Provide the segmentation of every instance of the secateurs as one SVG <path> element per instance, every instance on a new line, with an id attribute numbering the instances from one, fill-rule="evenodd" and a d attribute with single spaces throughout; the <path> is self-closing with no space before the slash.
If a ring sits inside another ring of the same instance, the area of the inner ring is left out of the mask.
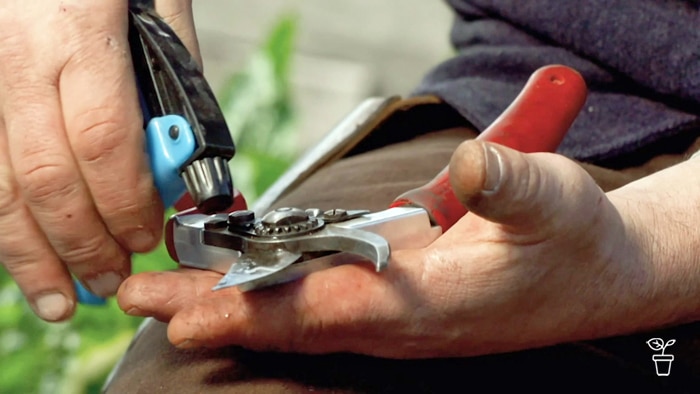
<path id="1" fill-rule="evenodd" d="M 129 13 L 130 30 L 129 40 L 144 117 L 148 151 L 155 183 L 166 206 L 170 206 L 181 197 L 186 188 L 199 210 L 208 214 L 226 210 L 233 203 L 234 193 L 228 162 L 235 155 L 235 147 L 221 110 L 197 63 L 169 26 L 155 14 L 151 7 L 132 1 Z"/>
<path id="2" fill-rule="evenodd" d="M 216 271 L 225 274 L 214 290 L 238 285 L 242 291 L 290 281 L 315 271 L 346 263 L 361 261 L 370 261 L 378 272 L 387 267 L 391 248 L 405 248 L 415 245 L 425 245 L 441 234 L 441 228 L 432 225 L 426 211 L 420 208 L 396 208 L 374 213 L 368 211 L 335 209 L 324 211 L 315 209 L 277 208 L 258 219 L 252 211 L 244 210 L 209 216 L 198 214 L 173 216 L 168 231 L 167 245 L 171 256 L 185 266 Z"/>
<path id="3" fill-rule="evenodd" d="M 155 185 L 165 206 L 172 206 L 187 193 L 200 212 L 211 214 L 229 209 L 235 201 L 240 203 L 243 198 L 235 193 L 228 163 L 235 153 L 235 146 L 221 110 L 197 63 L 171 28 L 154 12 L 152 1 L 132 1 L 129 7 L 129 42 L 143 116 L 147 151 Z M 105 301 L 87 291 L 81 284 L 76 282 L 76 290 L 79 302 L 86 304 L 101 304 Z"/>
<path id="4" fill-rule="evenodd" d="M 170 219 L 166 231 L 166 242 L 171 256 L 183 266 L 216 271 L 225 274 L 214 289 L 236 286 L 243 291 L 294 280 L 314 271 L 350 262 L 370 261 L 378 272 L 387 266 L 392 249 L 425 247 L 467 213 L 450 186 L 448 169 L 446 168 L 427 185 L 399 196 L 389 209 L 380 212 L 335 210 L 323 211 L 296 207 L 280 208 L 257 218 L 252 211 L 242 210 L 226 214 L 207 215 L 197 214 L 179 214 Z M 535 72 L 519 95 L 502 115 L 480 134 L 479 139 L 504 145 L 525 152 L 555 151 L 583 105 L 586 94 L 585 84 L 579 74 L 565 66 L 548 66 Z"/>

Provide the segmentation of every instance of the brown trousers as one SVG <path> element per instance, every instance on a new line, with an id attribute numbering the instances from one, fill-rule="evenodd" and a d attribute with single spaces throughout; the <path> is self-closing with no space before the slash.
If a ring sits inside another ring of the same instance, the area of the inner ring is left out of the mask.
<path id="1" fill-rule="evenodd" d="M 392 360 L 346 354 L 316 356 L 252 352 L 236 347 L 205 350 L 178 350 L 167 342 L 165 324 L 151 320 L 133 342 L 106 389 L 107 393 L 270 393 L 297 392 L 372 393 L 416 393 L 499 392 L 515 388 L 527 392 L 531 389 L 537 392 L 700 392 L 700 324 L 692 324 L 656 332 L 498 355 L 458 359 Z M 378 210 L 383 209 L 401 192 L 425 183 L 447 164 L 453 151 L 462 140 L 475 136 L 468 128 L 455 128 L 427 134 L 349 157 L 324 168 L 276 204 L 280 206 L 316 207 L 326 209 L 335 207 Z M 686 158 L 683 150 L 700 147 L 688 139 L 686 144 L 674 154 L 650 154 L 654 159 L 630 158 L 627 163 L 639 164 L 619 172 L 588 165 L 583 165 L 607 191 Z M 645 342 L 652 337 L 677 340 L 669 352 L 675 355 L 670 376 L 660 377 L 656 375 L 651 351 Z"/>

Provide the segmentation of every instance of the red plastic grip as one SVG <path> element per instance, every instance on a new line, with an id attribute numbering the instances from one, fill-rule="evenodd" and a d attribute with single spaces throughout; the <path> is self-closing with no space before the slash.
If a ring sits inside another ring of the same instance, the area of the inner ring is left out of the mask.
<path id="1" fill-rule="evenodd" d="M 560 65 L 552 65 L 539 68 L 529 79 L 521 92 L 503 113 L 487 128 L 476 139 L 500 144 L 524 152 L 554 152 L 559 145 L 585 103 L 587 92 L 585 82 L 579 73 L 568 67 Z M 449 179 L 448 166 L 431 181 L 422 187 L 408 191 L 400 196 L 392 203 L 390 207 L 417 206 L 426 209 L 434 223 L 440 226 L 445 231 L 468 212 L 455 195 Z"/>

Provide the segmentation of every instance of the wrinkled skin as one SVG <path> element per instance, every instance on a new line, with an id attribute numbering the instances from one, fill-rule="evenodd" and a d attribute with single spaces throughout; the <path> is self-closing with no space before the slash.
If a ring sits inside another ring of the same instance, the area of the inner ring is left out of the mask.
<path id="1" fill-rule="evenodd" d="M 233 288 L 212 293 L 211 288 L 221 277 L 215 273 L 186 269 L 170 272 L 137 274 L 124 282 L 118 293 L 119 306 L 130 315 L 153 316 L 168 323 L 169 341 L 180 348 L 211 347 L 233 344 L 257 350 L 275 350 L 308 353 L 352 352 L 391 358 L 415 358 L 488 354 L 621 334 L 691 318 L 673 305 L 697 306 L 697 300 L 688 295 L 698 292 L 697 286 L 668 291 L 681 283 L 676 275 L 663 275 L 644 254 L 645 241 L 631 217 L 641 218 L 653 206 L 640 197 L 648 188 L 631 186 L 606 195 L 578 165 L 556 154 L 524 154 L 476 141 L 462 143 L 449 166 L 455 191 L 471 211 L 446 233 L 425 249 L 393 251 L 388 271 L 378 274 L 363 265 L 349 265 L 318 272 L 297 282 L 261 291 L 242 293 Z"/>
<path id="2" fill-rule="evenodd" d="M 102 296 L 113 295 L 121 282 L 130 272 L 130 253 L 148 251 L 158 243 L 162 224 L 162 207 L 153 184 L 144 152 L 144 135 L 127 38 L 127 1 L 88 2 L 75 0 L 43 0 L 33 1 L 7 0 L 0 7 L 0 139 L 0 261 L 15 280 L 37 314 L 47 321 L 59 321 L 70 317 L 74 313 L 75 295 L 69 272 L 73 273 L 95 293 Z M 199 59 L 191 16 L 191 0 L 157 2 L 158 12 L 168 20 Z"/>

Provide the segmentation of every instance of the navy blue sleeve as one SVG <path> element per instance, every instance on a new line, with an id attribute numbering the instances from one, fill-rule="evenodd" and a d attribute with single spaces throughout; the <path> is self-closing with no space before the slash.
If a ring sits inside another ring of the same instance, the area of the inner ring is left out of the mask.
<path id="1" fill-rule="evenodd" d="M 607 160 L 684 133 L 698 133 L 700 128 L 700 10 L 695 0 L 449 0 L 456 12 L 451 38 L 457 52 L 455 56 L 437 67 L 428 75 L 414 93 L 438 95 L 480 129 L 491 123 L 517 94 L 529 76 L 535 69 L 548 64 L 564 64 L 581 71 L 589 86 L 589 97 L 584 109 L 559 149 L 562 154 L 582 160 L 594 162 Z"/>

